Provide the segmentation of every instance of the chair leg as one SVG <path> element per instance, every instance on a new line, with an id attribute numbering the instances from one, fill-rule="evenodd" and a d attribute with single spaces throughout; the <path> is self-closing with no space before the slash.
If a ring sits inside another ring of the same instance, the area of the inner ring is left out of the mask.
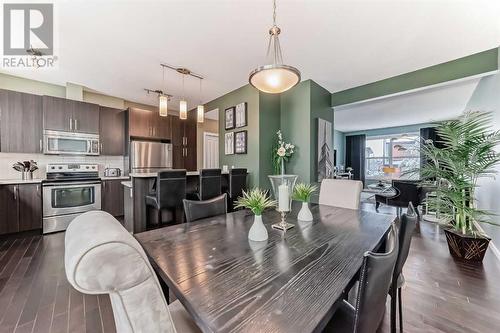
<path id="1" fill-rule="evenodd" d="M 380 205 L 380 202 L 376 202 L 376 208 L 375 206 L 377 213 Z"/>
<path id="2" fill-rule="evenodd" d="M 390 315 L 391 323 L 391 333 L 396 333 L 396 308 L 397 304 L 396 293 L 396 289 L 394 285 L 392 286 L 391 287 L 390 295 L 391 297 L 391 311 Z"/>
<path id="3" fill-rule="evenodd" d="M 403 322 L 402 305 L 402 292 L 401 288 L 398 288 L 398 298 L 399 316 L 399 320 L 400 332 L 402 333 L 403 331 Z"/>
<path id="4" fill-rule="evenodd" d="M 158 209 L 157 217 L 158 219 L 158 225 L 159 227 L 162 223 L 162 210 L 160 209 Z"/>

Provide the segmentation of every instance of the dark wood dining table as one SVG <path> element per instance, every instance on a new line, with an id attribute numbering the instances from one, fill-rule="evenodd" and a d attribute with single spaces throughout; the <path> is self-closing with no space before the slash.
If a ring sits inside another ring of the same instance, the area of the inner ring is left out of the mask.
<path id="1" fill-rule="evenodd" d="M 385 238 L 394 217 L 361 210 L 354 210 L 322 205 L 311 205 L 313 222 L 296 221 L 299 203 L 294 203 L 286 221 L 296 226 L 285 233 L 271 228 L 271 224 L 280 221 L 280 214 L 274 210 L 264 212 L 263 219 L 269 234 L 268 241 L 256 242 L 247 240 L 248 231 L 254 221 L 251 213 L 245 210 L 187 223 L 149 231 L 135 235 L 147 254 L 158 275 L 190 313 L 203 332 L 318 332 L 322 330 L 333 314 L 344 290 L 360 269 L 364 252 L 378 248 Z"/>

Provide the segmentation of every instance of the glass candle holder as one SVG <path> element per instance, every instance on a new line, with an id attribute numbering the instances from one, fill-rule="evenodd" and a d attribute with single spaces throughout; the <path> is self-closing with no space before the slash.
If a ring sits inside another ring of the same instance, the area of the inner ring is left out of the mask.
<path id="1" fill-rule="evenodd" d="M 285 231 L 293 227 L 293 225 L 286 222 L 285 218 L 287 213 L 291 210 L 292 196 L 293 192 L 298 176 L 296 175 L 268 175 L 272 186 L 274 196 L 277 203 L 277 209 L 281 214 L 281 222 L 276 224 L 271 225 L 273 228 Z"/>

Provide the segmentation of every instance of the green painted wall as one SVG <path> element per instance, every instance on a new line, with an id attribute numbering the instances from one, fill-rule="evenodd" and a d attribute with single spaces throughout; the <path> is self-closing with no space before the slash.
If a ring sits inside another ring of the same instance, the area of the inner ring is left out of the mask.
<path id="1" fill-rule="evenodd" d="M 327 90 L 319 85 L 310 79 L 310 139 L 309 143 L 310 151 L 309 165 L 310 169 L 310 175 L 309 180 L 304 180 L 308 182 L 317 182 L 317 164 L 316 162 L 318 158 L 317 154 L 318 146 L 317 148 L 318 132 L 317 119 L 321 118 L 332 123 L 332 131 L 333 129 L 334 117 L 333 110 L 331 107 L 331 93 Z M 333 142 L 334 137 L 332 132 L 331 144 L 330 147 L 334 147 Z"/>
<path id="2" fill-rule="evenodd" d="M 273 143 L 276 137 L 276 133 L 280 127 L 281 111 L 280 95 L 269 94 L 263 93 L 259 93 L 259 136 L 260 140 L 259 145 L 259 187 L 267 189 L 271 189 L 271 185 L 269 181 L 268 175 L 275 173 L 272 166 L 272 153 L 271 151 Z"/>
<path id="3" fill-rule="evenodd" d="M 248 84 L 233 91 L 210 102 L 205 105 L 205 110 L 219 109 L 219 162 L 220 166 L 227 165 L 231 168 L 232 166 L 236 167 L 247 168 L 249 172 L 249 186 L 259 186 L 259 96 L 259 92 Z M 234 129 L 226 131 L 224 127 L 224 112 L 226 108 L 237 105 L 242 102 L 247 102 L 248 126 L 240 129 Z M 225 155 L 224 146 L 224 139 L 225 133 L 238 131 L 241 130 L 247 130 L 247 154 L 243 154 Z"/>
<path id="4" fill-rule="evenodd" d="M 423 124 L 418 124 L 402 126 L 382 128 L 376 129 L 356 131 L 352 132 L 348 132 L 344 133 L 345 136 L 354 135 L 358 135 L 363 134 L 368 137 L 373 136 L 381 136 L 388 135 L 405 133 L 414 132 L 419 132 L 421 128 L 430 127 L 434 125 L 431 123 L 421 123 Z"/>
<path id="5" fill-rule="evenodd" d="M 311 119 L 310 115 L 311 107 L 311 81 L 307 80 L 300 83 L 293 88 L 281 94 L 281 129 L 283 133 L 285 141 L 293 143 L 296 147 L 295 153 L 291 159 L 286 165 L 286 174 L 295 174 L 299 176 L 299 181 L 309 182 L 311 170 L 311 148 L 310 135 Z"/>
<path id="6" fill-rule="evenodd" d="M 498 70 L 498 48 L 494 48 L 489 50 L 440 64 L 371 83 L 338 92 L 332 94 L 332 106 L 342 105 L 410 90 L 467 77 L 487 72 Z"/>

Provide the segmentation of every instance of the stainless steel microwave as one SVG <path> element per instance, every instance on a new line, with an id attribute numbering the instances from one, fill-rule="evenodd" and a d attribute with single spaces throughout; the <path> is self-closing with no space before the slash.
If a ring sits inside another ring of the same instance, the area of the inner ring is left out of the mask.
<path id="1" fill-rule="evenodd" d="M 99 155 L 99 135 L 95 134 L 80 133 L 66 132 L 62 131 L 44 130 L 44 154 L 59 154 L 82 155 Z"/>

